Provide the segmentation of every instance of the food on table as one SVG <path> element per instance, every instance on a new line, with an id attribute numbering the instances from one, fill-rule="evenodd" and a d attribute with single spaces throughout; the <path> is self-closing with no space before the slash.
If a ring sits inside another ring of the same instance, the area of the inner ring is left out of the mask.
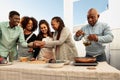
<path id="1" fill-rule="evenodd" d="M 66 65 L 67 65 L 71 62 L 68 60 L 59 60 L 51 59 L 50 58 L 49 63 L 58 63 L 62 62 Z"/>
<path id="2" fill-rule="evenodd" d="M 19 58 L 20 62 L 27 62 L 28 61 L 28 57 L 21 57 Z"/>
<path id="3" fill-rule="evenodd" d="M 0 64 L 7 64 L 9 62 L 1 56 L 0 57 Z"/>
<path id="4" fill-rule="evenodd" d="M 76 63 L 89 63 L 97 61 L 96 60 L 96 58 L 94 57 L 75 57 L 74 60 Z"/>
<path id="5" fill-rule="evenodd" d="M 31 61 L 28 63 L 35 64 L 42 64 L 46 63 L 46 61 L 34 60 L 36 61 Z"/>
<path id="6" fill-rule="evenodd" d="M 53 68 L 62 68 L 63 67 L 65 63 L 64 64 L 64 60 L 55 60 L 55 63 L 54 61 L 50 63 L 48 63 L 48 67 Z"/>
<path id="7" fill-rule="evenodd" d="M 51 59 L 50 58 L 49 63 L 56 63 L 56 60 L 55 59 Z"/>

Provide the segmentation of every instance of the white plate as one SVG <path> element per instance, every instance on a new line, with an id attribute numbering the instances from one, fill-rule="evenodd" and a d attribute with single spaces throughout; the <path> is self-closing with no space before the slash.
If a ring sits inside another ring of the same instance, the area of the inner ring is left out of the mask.
<path id="1" fill-rule="evenodd" d="M 53 68 L 62 68 L 64 65 L 64 63 L 48 63 L 48 67 Z"/>
<path id="2" fill-rule="evenodd" d="M 5 64 L 0 64 L 0 66 L 5 66 L 12 65 L 12 63 L 9 63 Z"/>
<path id="3" fill-rule="evenodd" d="M 56 60 L 57 63 L 48 63 L 48 67 L 53 68 L 61 68 L 65 65 L 67 65 L 71 62 L 68 60 Z"/>
<path id="4" fill-rule="evenodd" d="M 70 63 L 70 61 L 68 60 L 64 60 L 64 64 L 66 65 L 69 65 Z"/>

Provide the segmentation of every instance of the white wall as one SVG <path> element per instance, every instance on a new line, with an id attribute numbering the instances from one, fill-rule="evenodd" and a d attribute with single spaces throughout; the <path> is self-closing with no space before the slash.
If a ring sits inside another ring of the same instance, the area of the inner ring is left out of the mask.
<path id="1" fill-rule="evenodd" d="M 110 25 L 111 29 L 119 28 L 120 26 L 120 21 L 119 23 L 120 15 L 120 8 L 119 10 L 120 4 L 120 0 L 109 0 L 108 6 L 110 6 L 107 8 L 109 9 L 104 12 L 100 14 L 100 19 L 98 20 L 105 22 L 106 22 Z"/>
<path id="2" fill-rule="evenodd" d="M 120 4 L 120 0 L 109 0 L 109 6 L 108 10 L 104 11 L 106 12 L 101 13 L 100 20 L 104 22 L 107 22 L 110 26 L 112 30 L 112 32 L 114 36 L 113 42 L 111 43 L 110 44 L 110 65 L 114 66 L 115 67 L 120 70 L 120 62 L 119 64 L 120 58 L 120 41 L 119 43 L 120 39 L 120 20 L 119 22 L 120 16 L 120 8 L 119 10 Z"/>
<path id="3" fill-rule="evenodd" d="M 117 29 L 113 29 L 112 32 L 114 36 L 113 42 L 110 44 L 110 64 L 120 70 L 120 41 L 119 43 L 120 39 L 120 28 L 115 28 Z"/>
<path id="4" fill-rule="evenodd" d="M 70 28 L 71 32 L 73 28 L 73 26 L 72 28 L 73 24 L 73 0 L 64 0 L 64 21 L 66 26 Z"/>

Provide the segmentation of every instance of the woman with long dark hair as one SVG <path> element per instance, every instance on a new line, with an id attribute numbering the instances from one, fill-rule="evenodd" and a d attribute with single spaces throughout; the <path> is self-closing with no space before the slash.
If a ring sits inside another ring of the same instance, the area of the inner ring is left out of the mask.
<path id="1" fill-rule="evenodd" d="M 35 44 L 37 46 L 44 46 L 45 47 L 54 46 L 55 50 L 55 57 L 56 59 L 65 60 L 73 60 L 76 55 L 77 57 L 77 50 L 75 46 L 75 44 L 72 39 L 72 35 L 70 31 L 67 27 L 65 27 L 63 20 L 59 17 L 53 17 L 51 21 L 52 28 L 56 31 L 53 33 L 53 41 L 41 41 L 43 42 L 39 41 L 36 41 Z"/>
<path id="2" fill-rule="evenodd" d="M 40 20 L 39 25 L 39 33 L 37 39 L 37 40 L 44 41 L 53 41 L 52 35 L 48 22 L 45 20 Z M 41 49 L 39 52 L 39 54 L 38 59 L 41 60 L 50 61 L 48 60 L 53 59 L 53 47 L 52 46 L 47 48 L 46 47 L 42 48 Z"/>

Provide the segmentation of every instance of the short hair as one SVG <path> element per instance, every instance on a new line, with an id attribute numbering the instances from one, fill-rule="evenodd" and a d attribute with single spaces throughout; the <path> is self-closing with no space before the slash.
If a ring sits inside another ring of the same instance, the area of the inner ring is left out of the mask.
<path id="1" fill-rule="evenodd" d="M 13 17 L 15 15 L 21 16 L 20 15 L 17 11 L 10 11 L 9 13 L 9 17 Z"/>

